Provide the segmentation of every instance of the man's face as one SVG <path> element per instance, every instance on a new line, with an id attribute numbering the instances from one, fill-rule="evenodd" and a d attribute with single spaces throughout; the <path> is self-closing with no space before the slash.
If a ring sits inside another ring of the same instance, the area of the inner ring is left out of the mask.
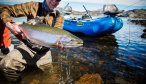
<path id="1" fill-rule="evenodd" d="M 52 9 L 56 8 L 61 0 L 46 0 L 47 4 L 48 6 L 49 4 L 50 9 Z"/>

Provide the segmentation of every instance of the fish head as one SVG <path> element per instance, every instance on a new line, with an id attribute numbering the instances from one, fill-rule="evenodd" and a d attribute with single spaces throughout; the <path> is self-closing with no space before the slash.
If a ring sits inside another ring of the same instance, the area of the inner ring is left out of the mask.
<path id="1" fill-rule="evenodd" d="M 66 36 L 62 36 L 61 38 L 60 36 L 60 39 L 57 43 L 58 46 L 66 48 L 74 47 L 78 47 L 83 46 L 83 40 L 79 38 L 76 37 L 76 38 Z"/>

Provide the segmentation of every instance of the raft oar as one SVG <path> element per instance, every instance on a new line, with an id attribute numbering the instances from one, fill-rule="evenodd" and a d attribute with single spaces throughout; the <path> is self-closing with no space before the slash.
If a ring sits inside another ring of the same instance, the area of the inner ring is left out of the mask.
<path id="1" fill-rule="evenodd" d="M 84 5 L 83 6 L 87 13 L 90 17 L 92 19 L 91 15 L 90 14 Z"/>

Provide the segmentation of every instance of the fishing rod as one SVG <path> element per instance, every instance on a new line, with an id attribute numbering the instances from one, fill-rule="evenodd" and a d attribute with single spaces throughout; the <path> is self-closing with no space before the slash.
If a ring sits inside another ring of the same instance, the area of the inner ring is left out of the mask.
<path id="1" fill-rule="evenodd" d="M 91 15 L 90 14 L 84 5 L 83 6 L 87 13 L 90 17 L 92 19 Z"/>
<path id="2" fill-rule="evenodd" d="M 66 8 L 68 7 L 69 3 L 67 3 L 67 4 L 61 11 L 61 12 L 63 16 L 66 14 L 64 13 Z"/>
<path id="3" fill-rule="evenodd" d="M 68 7 L 69 3 L 64 7 L 63 11 L 64 10 Z"/>

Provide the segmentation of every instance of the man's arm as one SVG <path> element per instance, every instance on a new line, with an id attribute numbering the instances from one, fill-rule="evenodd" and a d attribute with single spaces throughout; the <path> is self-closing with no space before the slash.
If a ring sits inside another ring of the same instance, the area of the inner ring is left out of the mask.
<path id="1" fill-rule="evenodd" d="M 20 29 L 18 24 L 11 23 L 14 21 L 12 21 L 12 17 L 17 17 L 26 16 L 30 18 L 32 18 L 36 17 L 36 16 L 38 9 L 38 4 L 40 3 L 36 2 L 28 2 L 26 3 L 13 5 L 4 7 L 0 16 L 0 18 L 2 22 L 13 34 L 18 35 L 18 34 L 22 35 L 22 31 Z M 23 34 L 22 38 L 24 36 Z M 20 39 L 22 39 L 21 37 Z"/>
<path id="2" fill-rule="evenodd" d="M 38 4 L 40 3 L 36 2 L 26 2 L 28 3 L 19 4 L 8 6 L 3 7 L 2 12 L 0 16 L 3 23 L 6 24 L 8 22 L 12 22 L 12 17 L 17 17 L 26 16 L 31 18 L 35 18 L 38 10 Z"/>

